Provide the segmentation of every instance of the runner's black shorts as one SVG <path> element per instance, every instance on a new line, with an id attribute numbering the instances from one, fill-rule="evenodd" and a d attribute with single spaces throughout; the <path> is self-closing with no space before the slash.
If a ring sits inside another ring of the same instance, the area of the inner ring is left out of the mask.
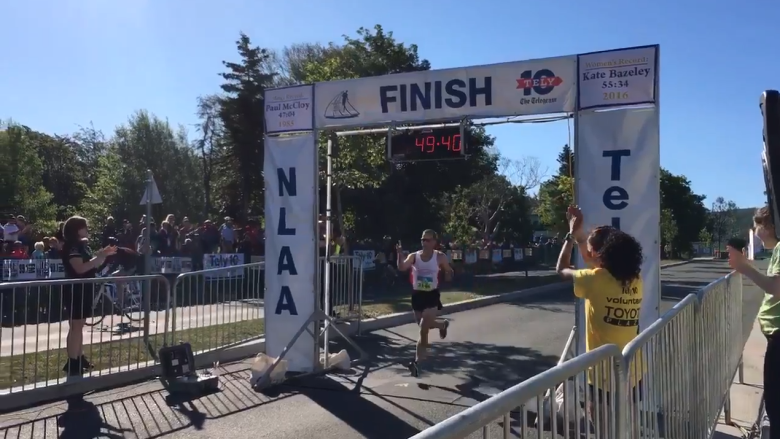
<path id="1" fill-rule="evenodd" d="M 414 311 L 421 312 L 427 309 L 434 308 L 438 310 L 442 310 L 442 304 L 440 300 L 440 291 L 437 289 L 429 291 L 424 291 L 414 290 L 411 297 L 411 303 Z"/>

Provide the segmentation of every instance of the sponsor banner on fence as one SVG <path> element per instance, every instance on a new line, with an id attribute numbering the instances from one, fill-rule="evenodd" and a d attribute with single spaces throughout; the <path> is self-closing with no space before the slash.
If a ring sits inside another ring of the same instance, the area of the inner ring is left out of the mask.
<path id="1" fill-rule="evenodd" d="M 317 181 L 317 153 L 316 138 L 313 133 L 288 137 L 266 137 L 264 170 L 265 182 L 266 257 L 265 282 L 266 287 L 265 312 L 266 354 L 272 357 L 279 357 L 295 335 L 315 311 L 315 275 L 318 262 L 317 245 L 315 234 Z M 291 372 L 307 372 L 313 369 L 318 360 L 313 337 L 305 331 L 285 354 Z M 312 324 L 308 331 L 315 331 Z"/>
<path id="2" fill-rule="evenodd" d="M 375 250 L 353 250 L 353 255 L 360 258 L 362 270 L 371 270 L 375 268 Z"/>
<path id="3" fill-rule="evenodd" d="M 582 113 L 579 119 L 579 135 L 577 140 L 576 181 L 578 203 L 583 210 L 586 231 L 603 224 L 614 226 L 630 234 L 640 242 L 644 253 L 644 262 L 641 268 L 644 295 L 640 306 L 613 307 L 609 312 L 621 312 L 628 320 L 639 319 L 639 329 L 645 329 L 659 317 L 660 268 L 660 183 L 659 179 L 660 157 L 658 120 L 655 108 L 595 112 L 591 111 Z"/>
<path id="4" fill-rule="evenodd" d="M 513 251 L 513 257 L 515 261 L 522 261 L 524 258 L 524 253 L 522 248 L 514 248 Z"/>
<path id="5" fill-rule="evenodd" d="M 51 279 L 61 279 L 65 277 L 62 260 L 58 259 L 3 259 L 2 264 L 1 281 L 21 281 Z M 192 272 L 192 262 L 190 257 L 152 257 L 152 274 L 176 274 Z"/>
<path id="6" fill-rule="evenodd" d="M 244 254 L 240 253 L 222 253 L 218 254 L 205 254 L 203 257 L 203 268 L 206 270 L 221 268 L 227 268 L 245 264 L 244 263 Z M 209 272 L 203 273 L 204 279 L 225 278 L 242 278 L 244 275 L 244 268 L 237 268 L 232 270 L 224 270 L 208 273 Z"/>
<path id="7" fill-rule="evenodd" d="M 64 268 L 61 260 L 57 259 L 8 259 L 3 260 L 2 275 L 2 281 L 25 281 L 49 279 L 60 279 L 64 278 Z"/>
<path id="8" fill-rule="evenodd" d="M 656 103 L 656 76 L 658 72 L 658 45 L 584 54 L 578 56 L 578 88 L 580 109 L 603 107 L 621 106 L 650 103 Z"/>
<path id="9" fill-rule="evenodd" d="M 311 131 L 313 127 L 313 85 L 302 85 L 298 86 L 270 89 L 266 89 L 264 93 L 264 112 L 266 133 L 270 134 L 297 131 Z"/>
<path id="10" fill-rule="evenodd" d="M 467 264 L 475 264 L 477 261 L 477 251 L 475 250 L 467 250 L 464 255 L 464 262 Z"/>
<path id="11" fill-rule="evenodd" d="M 177 274 L 191 272 L 192 270 L 192 260 L 188 257 L 152 257 L 152 274 Z"/>
<path id="12" fill-rule="evenodd" d="M 467 117 L 487 117 L 546 114 L 575 111 L 576 56 L 561 57 L 487 65 L 415 72 L 318 83 L 314 85 L 316 98 L 314 113 L 316 129 L 384 124 L 392 122 L 418 122 L 438 120 L 455 120 Z"/>

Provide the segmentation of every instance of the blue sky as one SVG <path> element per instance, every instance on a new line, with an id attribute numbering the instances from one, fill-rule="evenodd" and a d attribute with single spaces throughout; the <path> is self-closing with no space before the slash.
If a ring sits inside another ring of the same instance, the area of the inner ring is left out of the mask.
<path id="1" fill-rule="evenodd" d="M 545 2 L 440 0 L 340 1 L 290 0 L 281 3 L 262 0 L 31 0 L 4 3 L 0 39 L 4 41 L 0 74 L 0 115 L 49 133 L 68 133 L 89 122 L 108 133 L 136 109 L 147 109 L 175 124 L 194 125 L 195 97 L 218 91 L 222 59 L 237 59 L 234 43 L 240 30 L 246 32 L 257 45 L 277 49 L 296 42 L 341 42 L 341 35 L 380 23 L 402 42 L 418 44 L 421 56 L 430 60 L 434 69 L 538 58 L 657 43 L 661 45 L 661 162 L 668 170 L 688 176 L 696 192 L 705 194 L 710 202 L 719 195 L 735 201 L 741 208 L 763 204 L 763 179 L 760 166 L 761 124 L 758 102 L 762 90 L 780 87 L 780 48 L 776 27 L 780 1 L 756 0 L 741 4 L 716 0 L 661 0 L 653 2 L 629 2 L 606 0 Z M 497 147 L 508 157 L 536 156 L 552 171 L 557 153 L 568 140 L 567 125 L 562 122 L 529 126 L 500 126 L 489 131 L 497 137 Z"/>

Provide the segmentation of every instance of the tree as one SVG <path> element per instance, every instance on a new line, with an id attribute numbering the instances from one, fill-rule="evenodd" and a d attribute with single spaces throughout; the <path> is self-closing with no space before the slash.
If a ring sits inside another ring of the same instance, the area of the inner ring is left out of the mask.
<path id="1" fill-rule="evenodd" d="M 661 238 L 661 247 L 666 256 L 673 253 L 673 244 L 678 232 L 677 224 L 671 209 L 662 209 L 660 218 Z"/>
<path id="2" fill-rule="evenodd" d="M 461 186 L 450 198 L 452 203 L 465 203 L 466 211 L 474 221 L 483 238 L 488 239 L 495 236 L 499 230 L 502 219 L 508 219 L 504 214 L 508 204 L 512 204 L 515 210 L 524 208 L 528 206 L 524 200 L 526 191 L 537 186 L 541 177 L 539 161 L 534 158 L 515 160 L 497 157 L 499 169 L 496 174 L 488 174 L 474 184 L 467 187 Z M 516 222 L 524 218 L 528 223 L 528 212 L 514 212 L 520 214 L 522 218 L 515 218 Z"/>
<path id="3" fill-rule="evenodd" d="M 570 177 L 574 176 L 574 156 L 573 152 L 571 148 L 568 144 L 565 144 L 562 149 L 557 158 L 559 166 L 557 175 L 566 176 Z"/>
<path id="4" fill-rule="evenodd" d="M 23 213 L 29 221 L 38 223 L 41 228 L 47 231 L 54 228 L 53 221 L 56 211 L 55 206 L 52 201 L 52 194 L 45 189 L 42 179 L 43 167 L 33 141 L 38 135 L 28 127 L 21 125 L 9 120 L 0 124 L 0 185 L 3 189 L 0 193 L 0 209 L 11 214 Z"/>
<path id="5" fill-rule="evenodd" d="M 95 182 L 89 189 L 81 209 L 101 217 L 92 218 L 96 225 L 102 225 L 106 217 L 102 215 L 105 208 L 113 217 L 134 220 L 146 212 L 139 202 L 146 188 L 147 170 L 151 170 L 163 200 L 163 209 L 183 215 L 197 216 L 202 210 L 202 177 L 197 157 L 187 142 L 187 135 L 182 127 L 176 133 L 167 122 L 143 110 L 132 115 L 126 124 L 118 126 L 106 151 L 99 157 Z"/>
<path id="6" fill-rule="evenodd" d="M 730 200 L 726 200 L 722 197 L 717 197 L 713 203 L 710 212 L 710 221 L 713 239 L 717 244 L 717 249 L 721 249 L 722 243 L 735 235 L 735 215 L 737 208 L 736 204 Z"/>
<path id="7" fill-rule="evenodd" d="M 240 62 L 222 61 L 227 71 L 220 74 L 225 82 L 220 86 L 225 95 L 220 99 L 219 114 L 227 142 L 221 169 L 234 169 L 238 171 L 225 174 L 235 177 L 227 186 L 232 187 L 229 198 L 222 209 L 222 213 L 243 219 L 249 213 L 259 214 L 263 211 L 264 201 L 264 181 L 262 175 L 264 156 L 264 113 L 263 96 L 265 88 L 273 86 L 276 73 L 272 70 L 273 58 L 271 53 L 265 49 L 252 45 L 249 37 L 242 32 L 236 44 L 240 57 Z"/>
<path id="8" fill-rule="evenodd" d="M 690 185 L 690 181 L 685 176 L 672 174 L 667 170 L 661 168 L 660 175 L 661 209 L 668 209 L 675 220 L 678 232 L 670 244 L 675 254 L 669 256 L 680 256 L 693 250 L 692 243 L 698 240 L 700 230 L 707 225 L 707 214 L 703 202 L 706 197 L 694 193 Z"/>
<path id="9" fill-rule="evenodd" d="M 710 248 L 712 247 L 712 233 L 705 227 L 700 231 L 698 239 L 703 244 L 707 247 Z"/>
<path id="10" fill-rule="evenodd" d="M 197 114 L 201 122 L 196 128 L 201 135 L 195 142 L 195 147 L 199 156 L 203 178 L 204 209 L 203 216 L 207 217 L 212 210 L 212 184 L 215 171 L 221 164 L 220 157 L 224 152 L 225 147 L 224 136 L 224 129 L 220 117 L 220 98 L 217 94 L 203 97 L 198 97 Z"/>
<path id="11" fill-rule="evenodd" d="M 564 145 L 557 159 L 558 167 L 557 174 L 542 184 L 539 191 L 539 205 L 537 210 L 541 223 L 550 230 L 557 233 L 566 233 L 568 230 L 568 225 L 565 218 L 565 213 L 568 206 L 573 204 L 574 200 L 573 159 L 573 154 L 569 145 Z"/>

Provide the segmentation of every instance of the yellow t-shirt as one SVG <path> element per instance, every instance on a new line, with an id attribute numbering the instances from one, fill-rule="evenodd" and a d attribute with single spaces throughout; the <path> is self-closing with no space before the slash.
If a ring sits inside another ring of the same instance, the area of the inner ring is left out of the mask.
<path id="1" fill-rule="evenodd" d="M 574 293 L 578 297 L 585 300 L 586 351 L 590 351 L 606 344 L 615 344 L 622 350 L 632 340 L 637 336 L 639 328 L 639 318 L 643 294 L 643 286 L 641 276 L 625 287 L 618 281 L 605 269 L 597 268 L 576 270 L 574 280 Z M 630 369 L 632 383 L 636 383 L 635 366 Z M 608 380 L 608 375 L 603 378 Z"/>

